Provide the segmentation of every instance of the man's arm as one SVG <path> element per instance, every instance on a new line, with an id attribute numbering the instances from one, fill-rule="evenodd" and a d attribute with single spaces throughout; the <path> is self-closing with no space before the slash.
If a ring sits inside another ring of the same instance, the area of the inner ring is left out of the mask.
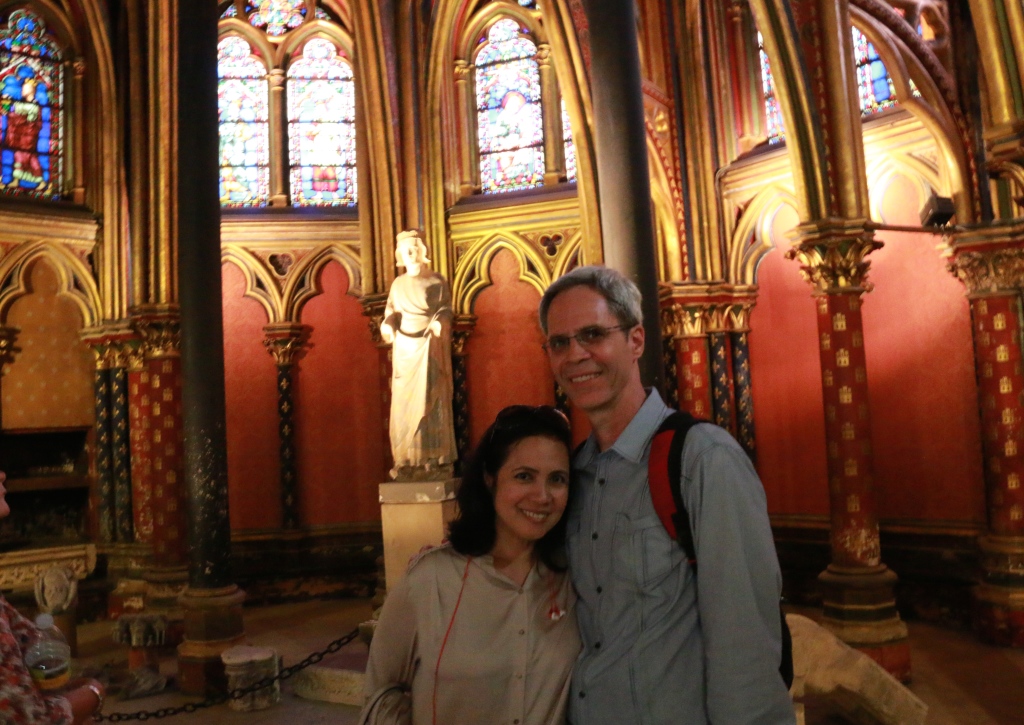
<path id="1" fill-rule="evenodd" d="M 724 725 L 790 725 L 796 721 L 791 699 L 779 673 L 782 644 L 779 611 L 781 577 L 769 522 L 763 487 L 747 455 L 727 432 L 711 425 L 692 428 L 683 454 L 683 494 L 691 518 L 698 564 L 697 598 L 705 653 L 706 701 L 709 722 Z"/>

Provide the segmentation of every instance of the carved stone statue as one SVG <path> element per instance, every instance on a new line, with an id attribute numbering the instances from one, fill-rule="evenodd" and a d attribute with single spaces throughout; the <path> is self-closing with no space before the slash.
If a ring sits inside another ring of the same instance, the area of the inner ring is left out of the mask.
<path id="1" fill-rule="evenodd" d="M 452 406 L 453 384 L 451 361 L 451 295 L 447 280 L 430 268 L 421 232 L 413 230 L 400 233 L 397 237 L 396 254 L 399 265 L 405 267 L 405 273 L 397 277 L 392 284 L 381 327 L 381 334 L 384 341 L 392 344 L 392 398 L 390 420 L 390 441 L 395 466 L 391 472 L 392 478 L 399 480 L 419 480 L 451 475 L 456 453 Z"/>
<path id="2" fill-rule="evenodd" d="M 77 594 L 77 580 L 73 571 L 67 567 L 58 565 L 49 568 L 35 580 L 35 596 L 39 610 L 57 615 L 67 612 L 72 607 Z"/>

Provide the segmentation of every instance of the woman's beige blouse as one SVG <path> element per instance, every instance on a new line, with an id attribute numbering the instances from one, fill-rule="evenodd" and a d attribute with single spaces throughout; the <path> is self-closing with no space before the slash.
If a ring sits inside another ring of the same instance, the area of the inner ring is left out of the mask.
<path id="1" fill-rule="evenodd" d="M 389 682 L 412 686 L 413 725 L 432 725 L 435 676 L 442 641 L 451 621 L 451 630 L 437 671 L 436 725 L 563 725 L 572 667 L 581 647 L 574 614 L 575 597 L 566 575 L 552 573 L 538 563 L 522 588 L 494 569 L 491 556 L 471 558 L 458 612 L 453 617 L 468 559 L 446 546 L 425 553 L 412 563 L 406 576 L 388 595 L 372 642 L 366 680 L 367 697 Z"/>

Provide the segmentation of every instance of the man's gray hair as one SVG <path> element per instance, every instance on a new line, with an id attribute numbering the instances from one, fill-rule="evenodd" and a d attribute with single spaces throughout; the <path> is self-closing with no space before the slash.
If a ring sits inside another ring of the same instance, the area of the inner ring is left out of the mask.
<path id="1" fill-rule="evenodd" d="M 643 323 L 643 316 L 641 307 L 642 296 L 635 283 L 616 270 L 601 266 L 584 266 L 575 268 L 552 283 L 545 292 L 539 305 L 539 315 L 542 331 L 546 335 L 548 331 L 547 317 L 551 303 L 560 294 L 574 287 L 583 286 L 590 288 L 604 297 L 610 310 L 624 328 L 631 328 Z"/>

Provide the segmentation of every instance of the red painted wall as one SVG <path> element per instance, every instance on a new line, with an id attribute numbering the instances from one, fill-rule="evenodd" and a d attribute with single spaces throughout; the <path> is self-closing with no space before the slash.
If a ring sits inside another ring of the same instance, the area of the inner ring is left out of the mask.
<path id="1" fill-rule="evenodd" d="M 332 261 L 322 269 L 320 282 L 323 293 L 307 302 L 302 312 L 302 322 L 313 328 L 310 339 L 311 347 L 299 364 L 295 390 L 300 520 L 310 526 L 355 522 L 380 521 L 377 486 L 385 480 L 382 406 L 377 365 L 378 358 L 360 302 L 348 293 L 349 281 L 344 269 Z"/>
<path id="2" fill-rule="evenodd" d="M 880 516 L 884 519 L 975 522 L 984 520 L 984 489 L 969 310 L 962 286 L 947 272 L 936 246 L 938 240 L 930 235 L 885 233 L 878 235 L 888 245 L 871 255 L 869 279 L 876 287 L 863 297 L 864 333 Z M 766 255 L 758 269 L 759 297 L 751 319 L 751 368 L 759 469 L 773 514 L 828 514 L 826 453 L 815 310 L 809 285 L 800 277 L 797 263 L 783 258 L 790 245 L 786 234 L 798 220 L 794 212 L 786 206 L 774 221 L 773 238 L 778 247 Z M 898 176 L 883 197 L 883 217 L 890 224 L 916 225 L 920 200 L 912 184 Z"/>
<path id="3" fill-rule="evenodd" d="M 883 518 L 985 521 L 980 422 L 974 367 L 969 308 L 963 285 L 945 269 L 945 261 L 935 247 L 940 240 L 933 235 L 883 232 L 877 236 L 886 246 L 871 255 L 870 279 L 876 288 L 864 297 L 863 311 L 876 476 L 878 484 L 880 514 Z M 884 196 L 882 214 L 887 224 L 917 226 L 921 199 L 912 183 L 898 175 Z"/>
<path id="4" fill-rule="evenodd" d="M 776 216 L 772 232 L 776 247 L 763 258 L 758 270 L 759 295 L 751 317 L 750 354 L 758 469 L 765 487 L 770 512 L 782 514 L 828 514 L 826 445 L 815 305 L 811 297 L 811 287 L 801 278 L 797 263 L 783 258 L 790 245 L 786 235 L 797 222 L 797 214 L 787 205 Z"/>
<path id="5" fill-rule="evenodd" d="M 471 440 L 475 443 L 504 406 L 514 404 L 554 404 L 554 383 L 546 355 L 541 346 L 543 339 L 537 318 L 540 295 L 530 284 L 519 281 L 519 264 L 510 252 L 503 250 L 496 254 L 490 266 L 491 286 L 483 290 L 475 300 L 473 310 L 478 322 L 466 345 L 467 363 L 467 382 L 470 413 Z"/>
<path id="6" fill-rule="evenodd" d="M 278 455 L 278 430 L 276 376 L 276 364 L 261 342 L 268 315 L 256 300 L 244 298 L 245 280 L 243 273 L 233 263 L 222 266 L 224 326 L 225 382 L 227 433 L 229 507 L 232 530 L 280 527 L 281 519 Z"/>

